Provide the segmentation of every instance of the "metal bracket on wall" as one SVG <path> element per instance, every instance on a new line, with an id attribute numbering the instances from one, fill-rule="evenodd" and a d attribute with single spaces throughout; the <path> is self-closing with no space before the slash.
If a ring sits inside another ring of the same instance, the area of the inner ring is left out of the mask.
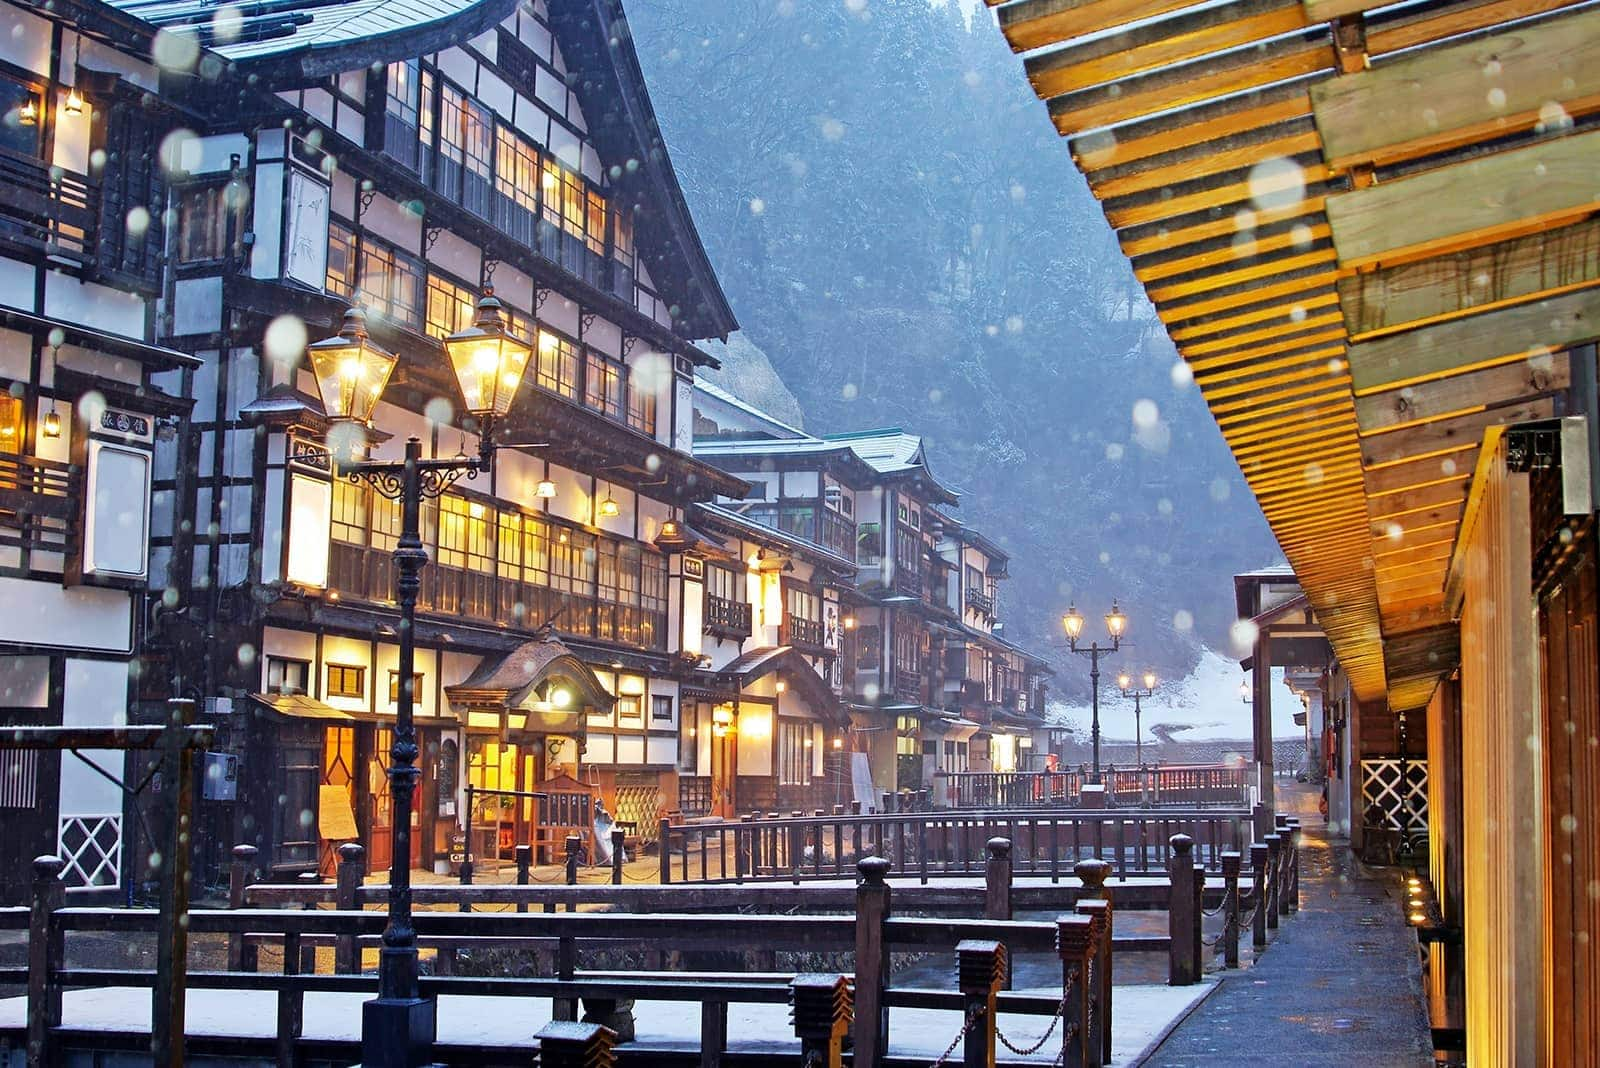
<path id="1" fill-rule="evenodd" d="M 423 248 L 425 253 L 429 252 L 442 232 L 442 227 L 430 227 L 425 230 Z"/>

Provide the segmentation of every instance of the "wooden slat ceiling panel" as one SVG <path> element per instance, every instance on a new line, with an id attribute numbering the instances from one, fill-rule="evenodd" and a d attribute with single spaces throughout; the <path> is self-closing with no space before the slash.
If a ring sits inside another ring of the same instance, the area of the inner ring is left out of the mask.
<path id="1" fill-rule="evenodd" d="M 1047 108 L 1204 396 L 1359 695 L 1405 708 L 1423 703 L 1456 655 L 1443 592 L 1482 436 L 1503 424 L 1560 412 L 1570 375 L 1551 350 L 1600 331 L 1600 187 L 1592 180 L 1600 132 L 1569 131 L 1570 118 L 1600 111 L 1600 4 L 1570 12 L 1571 0 L 1427 0 L 1409 4 L 1366 0 L 987 0 Z M 1401 177 L 1372 169 L 1399 164 L 1411 172 Z"/>

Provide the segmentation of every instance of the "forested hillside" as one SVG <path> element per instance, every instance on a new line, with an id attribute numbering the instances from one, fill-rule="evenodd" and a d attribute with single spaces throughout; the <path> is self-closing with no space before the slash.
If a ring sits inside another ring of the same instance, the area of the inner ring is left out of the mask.
<path id="1" fill-rule="evenodd" d="M 1070 598 L 1093 620 L 1118 595 L 1130 617 L 1137 658 L 1172 678 L 1193 666 L 1200 641 L 1225 649 L 1234 571 L 1274 561 L 1277 550 L 1200 397 L 1155 322 L 1068 152 L 982 9 L 970 29 L 956 6 L 899 0 L 633 0 L 628 9 L 660 121 L 698 225 L 749 341 L 765 351 L 817 432 L 897 424 L 929 438 L 935 472 L 964 492 L 959 517 L 991 534 L 1015 555 L 1002 602 L 1010 636 L 1045 649 Z M 1069 694 L 1087 686 L 1075 665 L 1055 685 Z"/>

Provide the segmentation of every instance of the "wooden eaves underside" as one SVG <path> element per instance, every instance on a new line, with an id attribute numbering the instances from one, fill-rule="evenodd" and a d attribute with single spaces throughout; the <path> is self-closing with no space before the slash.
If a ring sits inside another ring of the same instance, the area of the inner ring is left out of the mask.
<path id="1" fill-rule="evenodd" d="M 1360 697 L 1407 710 L 1424 704 L 1455 656 L 1444 589 L 1482 440 L 1503 426 L 1565 414 L 1572 374 L 1563 349 L 1600 335 L 1600 181 L 1600 3 L 1564 0 L 1012 0 L 987 2 L 1106 214 L 1167 330 L 1185 359 Z"/>

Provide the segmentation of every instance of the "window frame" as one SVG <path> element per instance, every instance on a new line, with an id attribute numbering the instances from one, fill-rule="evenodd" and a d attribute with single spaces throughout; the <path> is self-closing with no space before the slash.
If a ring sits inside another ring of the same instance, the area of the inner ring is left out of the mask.
<path id="1" fill-rule="evenodd" d="M 350 699 L 361 699 L 365 697 L 366 666 L 327 662 L 324 666 L 325 696 Z M 335 687 L 335 672 L 339 673 L 338 678 L 341 686 Z M 353 686 L 349 681 L 354 678 Z"/>

